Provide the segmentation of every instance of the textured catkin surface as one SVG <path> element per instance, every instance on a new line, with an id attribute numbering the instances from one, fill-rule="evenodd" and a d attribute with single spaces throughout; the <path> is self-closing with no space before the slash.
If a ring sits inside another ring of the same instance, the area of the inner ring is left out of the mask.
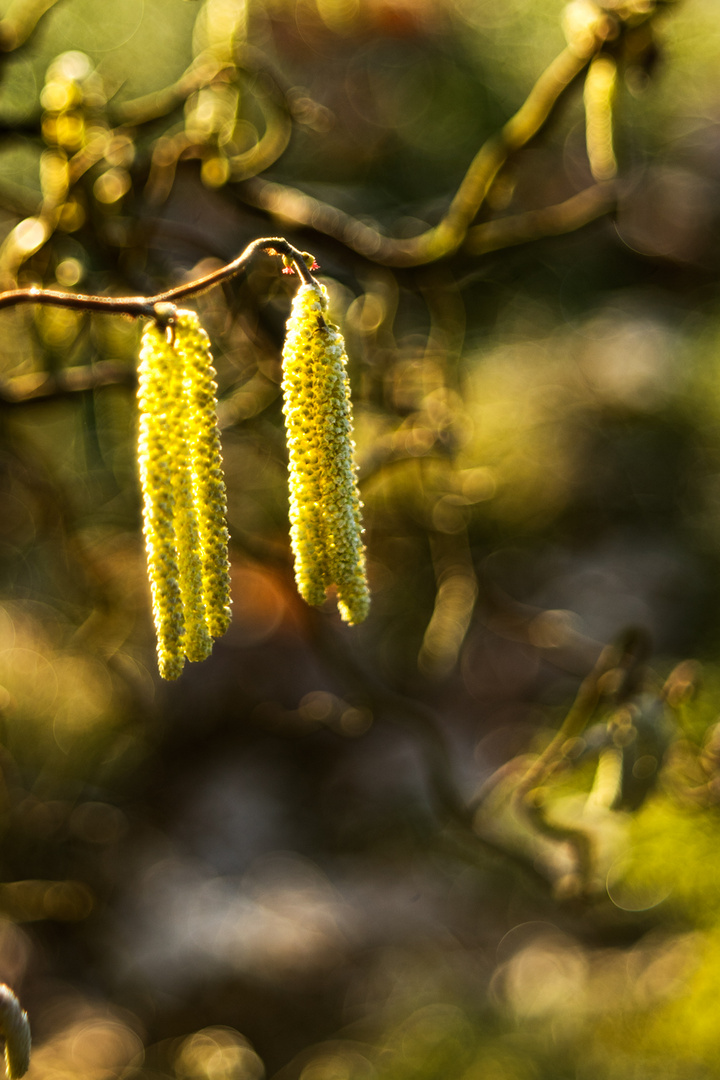
<path id="1" fill-rule="evenodd" d="M 140 355 L 138 399 L 140 410 L 138 454 L 143 501 L 144 530 L 156 630 L 159 668 L 163 678 L 172 679 L 179 677 L 186 657 L 195 662 L 206 658 L 212 650 L 212 638 L 226 632 L 230 619 L 230 586 L 225 488 L 216 418 L 216 387 L 208 338 L 193 311 L 178 311 L 169 332 L 151 323 L 144 332 Z"/>
<path id="2" fill-rule="evenodd" d="M 157 642 L 158 666 L 163 679 L 175 679 L 181 674 L 184 663 L 184 621 L 175 533 L 175 503 L 172 478 L 173 466 L 169 434 L 170 418 L 175 410 L 171 395 L 178 388 L 170 379 L 173 358 L 162 333 L 152 324 L 145 329 L 140 354 L 138 400 L 140 412 L 138 447 L 139 474 L 143 498 L 143 528 Z"/>
<path id="3" fill-rule="evenodd" d="M 328 297 L 323 286 L 301 285 L 292 306 L 283 353 L 283 405 L 288 439 L 291 541 L 295 559 L 295 576 L 300 594 L 311 604 L 323 603 L 327 586 L 336 585 L 341 618 L 352 624 L 362 622 L 369 610 L 369 595 L 365 572 L 365 556 L 362 541 L 361 504 L 355 475 L 352 416 L 344 341 L 337 328 L 327 322 Z"/>
<path id="4" fill-rule="evenodd" d="M 212 652 L 212 641 L 208 628 L 202 582 L 202 564 L 198 520 L 198 502 L 194 493 L 192 448 L 187 429 L 186 354 L 180 346 L 185 316 L 180 326 L 175 326 L 172 348 L 173 358 L 168 375 L 168 389 L 169 405 L 167 432 L 174 502 L 174 521 L 180 589 L 183 607 L 184 627 L 183 648 L 188 660 L 201 662 Z"/>
<path id="5" fill-rule="evenodd" d="M 228 554 L 228 531 L 226 525 L 226 497 L 219 432 L 216 420 L 216 391 L 215 374 L 208 336 L 192 313 L 185 311 L 176 328 L 176 349 L 184 355 L 187 405 L 186 414 L 186 429 L 191 451 L 199 536 L 202 553 L 202 589 L 207 609 L 207 622 L 211 636 L 218 637 L 225 633 L 229 626 L 231 617 L 230 582 Z"/>

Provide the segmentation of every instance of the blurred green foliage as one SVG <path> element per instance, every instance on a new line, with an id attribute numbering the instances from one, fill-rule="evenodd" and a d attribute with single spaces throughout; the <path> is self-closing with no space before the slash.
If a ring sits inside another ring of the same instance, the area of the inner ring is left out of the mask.
<path id="1" fill-rule="evenodd" d="M 608 191 L 590 174 L 581 71 L 547 106 L 548 121 L 501 163 L 467 235 L 442 259 L 403 266 L 384 257 L 441 223 L 475 153 L 520 109 L 542 72 L 566 49 L 563 23 L 598 16 L 593 4 L 541 0 L 127 0 L 110 6 L 97 0 L 0 3 L 0 276 L 3 289 L 32 285 L 96 294 L 148 295 L 221 266 L 258 236 L 280 234 L 314 254 L 348 345 L 373 608 L 360 628 L 341 627 L 332 602 L 316 612 L 295 595 L 287 534 L 287 462 L 279 397 L 281 340 L 296 282 L 265 261 L 195 301 L 216 355 L 232 543 L 234 619 L 211 659 L 164 687 L 156 675 L 135 463 L 135 369 L 140 327 L 126 319 L 34 305 L 0 312 L 0 971 L 32 1016 L 35 1079 L 312 1080 L 706 1080 L 719 1076 L 720 910 L 718 906 L 720 459 L 718 244 L 720 149 L 716 71 L 720 34 L 715 0 L 608 5 L 601 15 L 626 19 L 603 48 L 619 72 L 611 129 L 619 176 Z"/>

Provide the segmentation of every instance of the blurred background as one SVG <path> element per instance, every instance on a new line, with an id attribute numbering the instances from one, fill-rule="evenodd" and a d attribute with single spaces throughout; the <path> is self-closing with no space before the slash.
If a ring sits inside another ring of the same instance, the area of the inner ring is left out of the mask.
<path id="1" fill-rule="evenodd" d="M 257 237 L 281 235 L 314 255 L 348 346 L 373 605 L 363 626 L 341 625 L 333 601 L 313 610 L 296 596 L 289 545 L 279 354 L 296 280 L 260 255 L 249 271 L 195 301 L 216 356 L 233 562 L 234 623 L 209 660 L 164 685 L 157 674 L 136 475 L 135 365 L 141 326 L 124 318 L 29 305 L 0 312 L 0 974 L 29 1010 L 35 1043 L 32 1080 L 262 1080 L 562 1080 L 700 1080 L 720 1076 L 717 1001 L 720 990 L 720 733 L 720 300 L 720 25 L 715 0 L 610 3 L 504 0 L 0 0 L 0 284 L 121 295 L 151 294 L 220 267 Z M 546 123 L 501 157 L 486 196 L 442 258 L 401 256 L 443 218 L 475 154 L 516 112 L 569 39 L 578 72 L 547 99 Z M 587 36 L 599 33 L 618 76 L 613 108 L 602 113 L 618 162 L 605 171 L 588 157 Z"/>

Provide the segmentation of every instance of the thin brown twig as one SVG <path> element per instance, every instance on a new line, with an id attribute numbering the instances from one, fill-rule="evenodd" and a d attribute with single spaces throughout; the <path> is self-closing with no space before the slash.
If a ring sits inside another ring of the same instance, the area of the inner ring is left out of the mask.
<path id="1" fill-rule="evenodd" d="M 262 251 L 268 254 L 284 256 L 293 263 L 295 269 L 305 283 L 313 283 L 314 279 L 307 266 L 304 254 L 282 237 L 256 239 L 233 261 L 204 276 L 151 296 L 115 297 L 88 295 L 41 289 L 35 286 L 0 293 L 0 309 L 29 303 L 48 305 L 77 310 L 149 318 L 165 317 L 167 312 L 157 310 L 158 305 L 172 305 L 178 301 L 204 293 L 216 285 L 244 271 L 257 253 Z"/>

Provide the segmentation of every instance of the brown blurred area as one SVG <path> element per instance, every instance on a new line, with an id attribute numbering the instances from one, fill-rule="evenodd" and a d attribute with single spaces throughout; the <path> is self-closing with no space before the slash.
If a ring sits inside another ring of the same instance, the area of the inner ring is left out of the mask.
<path id="1" fill-rule="evenodd" d="M 348 349 L 373 608 L 361 627 L 341 625 L 332 600 L 313 610 L 296 595 L 288 537 L 287 466 L 280 398 L 280 345 L 295 283 L 267 259 L 193 302 L 214 345 L 229 504 L 234 619 L 210 658 L 167 685 L 157 675 L 135 459 L 135 369 L 140 327 L 124 318 L 29 305 L 0 311 L 0 973 L 28 1010 L 35 1040 L 30 1080 L 296 1080 L 702 1080 L 720 1075 L 715 1014 L 720 948 L 717 855 L 720 515 L 718 22 L 715 0 L 633 3 L 461 0 L 63 0 L 0 0 L 0 287 L 34 286 L 104 295 L 149 295 L 229 262 L 255 237 L 281 235 L 316 257 Z M 440 234 L 473 158 L 524 105 L 543 72 L 598 24 L 618 82 L 594 158 L 582 62 L 534 132 L 501 157 L 476 210 L 439 257 L 394 257 Z M 615 162 L 616 177 L 593 176 L 593 161 Z"/>

